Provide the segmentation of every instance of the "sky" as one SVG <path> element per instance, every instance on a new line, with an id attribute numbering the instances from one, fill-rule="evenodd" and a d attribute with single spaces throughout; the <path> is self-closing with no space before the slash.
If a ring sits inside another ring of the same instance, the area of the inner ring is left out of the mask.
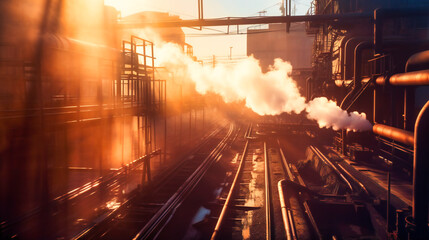
<path id="1" fill-rule="evenodd" d="M 213 55 L 216 55 L 216 59 L 226 59 L 232 52 L 232 58 L 240 58 L 246 55 L 246 34 L 216 35 L 212 35 L 227 31 L 227 26 L 222 27 L 212 27 L 204 29 L 201 31 L 188 28 L 182 28 L 186 35 L 186 42 L 194 47 L 194 55 L 203 60 L 211 59 Z M 204 10 L 204 18 L 238 17 L 260 16 L 258 15 L 272 16 L 281 15 L 280 10 L 281 0 L 203 0 Z M 167 12 L 173 15 L 177 15 L 184 19 L 194 19 L 198 18 L 198 0 L 104 0 L 105 5 L 110 5 L 121 11 L 122 17 L 143 11 L 154 11 Z M 311 0 L 292 0 L 292 5 L 296 8 L 295 15 L 304 15 L 310 6 Z M 245 33 L 248 26 L 239 26 L 239 33 Z M 230 26 L 230 32 L 237 32 L 237 26 Z M 267 11 L 264 13 L 258 13 L 262 11 Z"/>

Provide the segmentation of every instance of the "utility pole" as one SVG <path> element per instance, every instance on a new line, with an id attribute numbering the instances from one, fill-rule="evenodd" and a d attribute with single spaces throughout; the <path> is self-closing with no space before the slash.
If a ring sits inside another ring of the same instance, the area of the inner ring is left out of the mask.
<path id="1" fill-rule="evenodd" d="M 216 63 L 216 59 L 214 54 L 213 56 L 213 68 L 215 68 Z"/>
<path id="2" fill-rule="evenodd" d="M 198 19 L 200 20 L 204 19 L 203 10 L 203 0 L 198 0 Z"/>
<path id="3" fill-rule="evenodd" d="M 285 0 L 282 0 L 280 8 L 279 8 L 283 17 L 284 16 L 286 15 Z"/>
<path id="4" fill-rule="evenodd" d="M 266 16 L 265 15 L 267 11 L 265 10 L 261 11 L 258 12 L 258 13 L 260 17 L 262 16 Z M 259 26 L 259 29 L 261 29 L 262 25 L 261 24 L 257 26 Z M 237 26 L 238 28 L 238 25 Z"/>
<path id="5" fill-rule="evenodd" d="M 231 45 L 230 49 L 229 60 L 232 60 L 232 48 L 233 48 Z"/>

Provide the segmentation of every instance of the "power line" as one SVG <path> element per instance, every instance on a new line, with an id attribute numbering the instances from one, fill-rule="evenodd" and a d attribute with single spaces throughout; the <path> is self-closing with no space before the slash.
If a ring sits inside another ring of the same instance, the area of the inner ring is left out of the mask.
<path id="1" fill-rule="evenodd" d="M 249 32 L 242 32 L 236 33 L 238 32 L 232 33 L 216 33 L 198 34 L 189 34 L 185 36 L 188 37 L 200 37 L 217 36 L 225 36 L 232 35 L 230 36 L 237 35 L 245 35 L 260 34 L 272 32 L 282 32 L 287 30 L 265 30 L 267 31 Z M 262 28 L 261 30 L 263 30 Z"/>

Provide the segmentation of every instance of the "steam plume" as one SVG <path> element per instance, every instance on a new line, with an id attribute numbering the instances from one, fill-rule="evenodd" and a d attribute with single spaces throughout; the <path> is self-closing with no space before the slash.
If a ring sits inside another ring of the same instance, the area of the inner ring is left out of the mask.
<path id="1" fill-rule="evenodd" d="M 210 91 L 221 95 L 225 102 L 229 102 L 245 100 L 246 106 L 250 108 L 259 115 L 276 115 L 284 112 L 289 113 L 293 112 L 298 114 L 305 110 L 307 114 L 307 118 L 318 121 L 319 127 L 331 127 L 335 130 L 342 129 L 346 129 L 356 131 L 364 131 L 372 128 L 364 113 L 352 112 L 350 114 L 338 107 L 336 103 L 323 97 L 313 99 L 307 103 L 304 97 L 300 94 L 296 83 L 290 76 L 293 67 L 289 63 L 279 59 L 275 59 L 274 63 L 269 69 L 268 73 L 263 73 L 258 61 L 252 56 L 246 58 L 233 65 L 217 64 L 214 68 L 211 66 L 203 66 L 199 63 L 186 56 L 177 45 L 168 43 L 163 45 L 156 51 L 159 65 L 188 76 L 195 83 L 196 89 L 199 93 L 204 94 Z"/>

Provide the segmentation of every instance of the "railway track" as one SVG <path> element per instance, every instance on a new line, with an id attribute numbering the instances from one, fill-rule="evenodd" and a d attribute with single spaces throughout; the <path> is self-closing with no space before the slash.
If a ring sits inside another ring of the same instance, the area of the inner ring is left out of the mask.
<path id="1" fill-rule="evenodd" d="M 297 167 L 299 164 L 290 162 L 285 156 L 279 142 L 278 144 L 283 168 L 286 173 L 285 179 L 278 181 L 278 189 L 280 205 L 280 209 L 283 225 L 285 232 L 284 239 L 290 240 L 299 239 L 335 239 L 339 238 L 352 239 L 358 236 L 380 236 L 376 239 L 386 239 L 385 233 L 379 232 L 375 233 L 373 227 L 367 224 L 377 220 L 381 227 L 383 221 L 375 208 L 371 206 L 367 200 L 370 194 L 364 185 L 337 162 L 330 160 L 317 146 L 309 145 L 307 149 L 307 159 L 301 161 L 300 172 Z M 312 172 L 321 183 L 315 183 L 309 175 L 309 168 L 313 163 L 316 171 Z M 372 221 L 369 216 L 369 212 L 374 215 Z M 338 224 L 342 224 L 342 229 L 337 228 Z"/>
<path id="2" fill-rule="evenodd" d="M 319 194 L 311 190 L 305 183 L 296 166 L 287 160 L 279 140 L 275 138 L 251 137 L 251 130 L 246 134 L 247 141 L 240 157 L 240 161 L 229 189 L 222 194 L 219 200 L 223 205 L 217 216 L 211 216 L 218 219 L 211 235 L 211 240 L 221 239 L 323 239 L 323 234 L 320 230 L 317 221 L 310 208 L 308 201 L 315 198 L 326 199 L 339 199 L 345 197 L 341 195 L 336 196 Z M 348 181 L 349 176 L 344 176 L 343 171 L 328 159 L 315 147 L 308 148 L 315 153 L 325 165 L 330 167 L 349 194 L 356 194 L 356 183 Z M 291 191 L 284 191 L 287 187 Z"/>
<path id="3" fill-rule="evenodd" d="M 220 239 L 284 239 L 285 233 L 282 222 L 282 218 L 280 206 L 278 203 L 279 195 L 277 188 L 277 182 L 285 177 L 285 172 L 282 165 L 279 148 L 270 141 L 251 136 L 252 129 L 249 129 L 246 136 L 247 140 L 240 158 L 240 162 L 229 190 L 221 195 L 221 201 L 225 199 L 217 221 L 211 236 L 211 240 Z"/>
<path id="4" fill-rule="evenodd" d="M 217 202 L 220 206 L 213 205 L 207 223 L 208 229 L 201 238 L 225 239 L 323 239 L 327 236 L 326 229 L 318 223 L 317 211 L 313 217 L 315 203 L 321 200 L 324 204 L 334 199 L 343 202 L 349 196 L 355 198 L 369 193 L 363 185 L 336 162 L 330 160 L 315 146 L 310 145 L 307 151 L 312 151 L 324 165 L 329 167 L 347 193 L 333 194 L 316 193 L 313 186 L 307 186 L 295 164 L 288 161 L 278 139 L 261 134 L 256 137 L 252 135 L 253 130 L 250 125 L 244 136 L 245 141 L 235 146 L 245 146 L 232 163 L 236 168 L 236 172 L 229 178 L 233 181 L 225 181 Z M 210 167 L 220 159 L 225 149 L 233 145 L 241 130 L 232 125 L 215 131 L 201 141 L 191 154 L 174 167 L 170 169 L 153 184 L 144 187 L 131 195 L 112 211 L 103 214 L 85 229 L 73 237 L 73 239 L 158 239 L 173 235 L 163 234 L 169 230 L 178 217 L 172 220 L 179 208 L 183 211 L 188 208 L 181 206 L 198 185 Z M 56 199 L 57 202 L 72 201 L 82 205 L 80 199 L 85 199 L 87 195 L 91 196 L 98 184 L 103 184 L 113 191 L 117 185 L 124 181 L 120 173 L 114 173 L 101 183 L 96 182 L 90 186 L 84 186 Z M 135 169 L 139 161 L 128 166 L 128 170 Z"/>
<path id="5" fill-rule="evenodd" d="M 14 220 L 9 222 L 2 223 L 1 230 L 2 236 L 13 236 L 15 231 L 14 227 L 20 224 L 30 223 L 33 221 L 40 221 L 42 212 L 45 211 L 59 218 L 66 219 L 71 222 L 75 221 L 79 217 L 77 213 L 62 211 L 69 206 L 74 206 L 78 208 L 83 205 L 96 207 L 102 204 L 106 199 L 103 200 L 98 198 L 97 192 L 107 192 L 115 195 L 116 190 L 122 185 L 127 184 L 130 180 L 129 172 L 138 171 L 138 169 L 146 158 L 150 158 L 159 154 L 160 150 L 159 149 L 139 158 L 119 169 L 104 176 L 98 178 L 70 191 L 55 198 L 50 201 L 48 206 L 37 208 L 23 216 L 21 216 Z M 49 238 L 55 238 L 62 233 L 60 229 L 56 229 L 61 232 L 57 232 L 52 231 L 46 236 Z M 27 231 L 33 231 L 31 228 Z"/>
<path id="6" fill-rule="evenodd" d="M 198 148 L 187 158 L 183 160 L 180 164 L 165 174 L 163 179 L 158 180 L 159 184 L 132 198 L 127 201 L 110 214 L 73 238 L 76 239 L 154 239 L 169 221 L 181 204 L 197 185 L 211 165 L 220 158 L 223 150 L 230 144 L 237 129 L 233 124 L 229 128 L 225 128 L 215 133 L 200 144 Z"/>

